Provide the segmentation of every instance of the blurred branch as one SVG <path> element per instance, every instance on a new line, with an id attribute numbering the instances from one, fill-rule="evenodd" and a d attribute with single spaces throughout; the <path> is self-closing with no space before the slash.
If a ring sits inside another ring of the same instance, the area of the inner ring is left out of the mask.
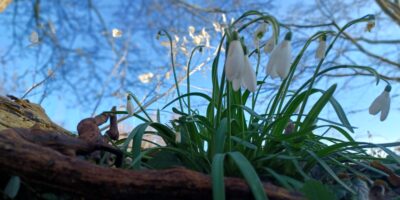
<path id="1" fill-rule="evenodd" d="M 365 54 L 382 62 L 395 66 L 400 68 L 400 63 L 396 62 L 381 56 L 373 53 L 369 51 L 360 44 L 353 38 L 347 33 L 345 32 L 343 32 L 344 36 L 350 41 L 357 47 L 359 51 Z"/>
<path id="2" fill-rule="evenodd" d="M 227 12 L 219 8 L 204 8 L 197 5 L 191 4 L 187 2 L 184 0 L 173 0 L 173 2 L 180 4 L 184 6 L 189 9 L 194 10 L 198 12 L 215 13 L 225 13 Z"/>
<path id="3" fill-rule="evenodd" d="M 390 1 L 386 0 L 376 0 L 376 2 L 385 13 L 394 21 L 400 26 L 400 5 Z"/>
<path id="4" fill-rule="evenodd" d="M 385 44 L 392 45 L 398 43 L 400 44 L 400 39 L 386 40 L 372 40 L 367 38 L 361 37 L 357 37 L 359 38 L 352 38 L 356 41 L 361 41 L 371 44 Z"/>

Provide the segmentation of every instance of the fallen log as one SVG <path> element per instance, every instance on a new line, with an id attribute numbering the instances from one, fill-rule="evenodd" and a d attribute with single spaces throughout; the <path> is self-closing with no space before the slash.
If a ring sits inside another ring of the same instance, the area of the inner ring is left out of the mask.
<path id="1" fill-rule="evenodd" d="M 10 128 L 29 128 L 35 125 L 39 127 L 44 130 L 50 130 L 69 135 L 72 135 L 69 131 L 63 128 L 52 121 L 47 115 L 44 109 L 40 105 L 33 103 L 28 100 L 19 99 L 13 96 L 8 95 L 8 97 L 0 96 L 0 131 Z"/>
<path id="2" fill-rule="evenodd" d="M 12 134 L 13 129 L 7 129 L 0 132 L 0 172 L 12 175 L 17 175 L 31 183 L 37 184 L 57 191 L 66 192 L 72 195 L 82 197 L 89 199 L 203 199 L 212 199 L 212 185 L 211 178 L 207 175 L 186 169 L 182 168 L 178 168 L 163 170 L 146 170 L 136 171 L 113 168 L 102 167 L 75 157 L 65 155 L 49 147 L 42 146 L 23 139 L 19 139 Z M 250 190 L 246 183 L 241 179 L 237 178 L 225 178 L 226 195 L 228 199 L 252 199 L 252 195 Z M 264 183 L 264 189 L 270 199 L 295 200 L 304 198 L 300 193 L 287 191 L 270 183 Z"/>

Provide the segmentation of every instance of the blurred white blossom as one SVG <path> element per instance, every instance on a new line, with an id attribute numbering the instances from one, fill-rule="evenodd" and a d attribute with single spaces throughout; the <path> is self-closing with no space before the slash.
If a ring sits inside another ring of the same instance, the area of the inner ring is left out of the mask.
<path id="1" fill-rule="evenodd" d="M 29 39 L 32 44 L 38 44 L 40 40 L 39 41 L 39 36 L 37 32 L 36 31 L 32 31 L 30 35 Z"/>
<path id="2" fill-rule="evenodd" d="M 150 72 L 149 73 L 145 73 L 138 76 L 139 80 L 143 83 L 149 83 L 154 76 L 154 74 Z"/>
<path id="3" fill-rule="evenodd" d="M 116 28 L 113 28 L 112 31 L 112 37 L 117 38 L 123 37 L 122 36 L 122 31 Z"/>
<path id="4" fill-rule="evenodd" d="M 257 28 L 257 29 L 254 34 L 253 36 L 253 40 L 254 44 L 257 48 L 259 47 L 259 43 L 263 36 L 264 36 L 265 32 L 269 31 L 268 30 L 268 24 L 264 22 Z"/>
<path id="5" fill-rule="evenodd" d="M 326 49 L 326 35 L 322 35 L 324 36 L 321 36 L 319 40 L 319 44 L 316 51 L 316 58 L 319 59 L 323 59 L 325 57 Z"/>
<path id="6" fill-rule="evenodd" d="M 130 95 L 128 95 L 127 98 L 126 110 L 127 110 L 129 116 L 132 116 L 134 113 L 134 107 L 131 99 L 132 99 Z"/>

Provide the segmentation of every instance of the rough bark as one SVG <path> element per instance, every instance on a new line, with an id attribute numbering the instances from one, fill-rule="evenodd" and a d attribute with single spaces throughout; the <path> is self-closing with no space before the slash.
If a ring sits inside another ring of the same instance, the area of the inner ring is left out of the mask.
<path id="1" fill-rule="evenodd" d="M 0 132 L 0 171 L 3 173 L 17 175 L 28 181 L 51 189 L 70 193 L 76 196 L 92 199 L 200 199 L 212 199 L 212 184 L 209 176 L 182 168 L 178 168 L 165 170 L 150 170 L 136 171 L 113 168 L 108 168 L 99 166 L 72 156 L 68 156 L 56 151 L 52 148 L 36 144 L 15 135 L 15 129 L 8 129 Z M 243 180 L 236 178 L 226 178 L 225 181 L 227 195 L 228 199 L 252 199 L 251 192 L 246 184 Z M 301 195 L 295 192 L 291 192 L 268 183 L 264 183 L 264 188 L 270 199 L 302 199 Z"/>
<path id="2" fill-rule="evenodd" d="M 8 97 L 0 96 L 0 131 L 10 128 L 30 128 L 35 125 L 39 127 L 44 130 L 50 130 L 65 134 L 71 134 L 71 133 L 50 120 L 43 108 L 40 105 L 32 103 L 27 100 L 18 99 L 18 98 L 11 96 Z"/>

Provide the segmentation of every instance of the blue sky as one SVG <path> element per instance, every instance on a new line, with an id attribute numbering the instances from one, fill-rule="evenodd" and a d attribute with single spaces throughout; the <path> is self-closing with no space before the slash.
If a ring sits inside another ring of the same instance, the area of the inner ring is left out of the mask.
<path id="1" fill-rule="evenodd" d="M 399 139 L 400 122 L 399 124 L 400 115 L 397 108 L 398 102 L 397 98 L 392 99 L 392 109 L 386 121 L 380 122 L 378 116 L 372 116 L 368 114 L 368 108 L 370 104 L 383 90 L 386 85 L 382 82 L 377 87 L 373 83 L 373 78 L 357 78 L 352 80 L 352 86 L 359 86 L 356 88 L 341 88 L 347 84 L 344 79 L 336 78 L 332 78 L 325 81 L 321 81 L 318 86 L 321 88 L 328 88 L 331 84 L 335 83 L 339 84 L 338 91 L 335 96 L 342 104 L 346 112 L 347 111 L 363 109 L 365 110 L 353 114 L 349 114 L 348 117 L 353 126 L 357 127 L 354 137 L 359 140 L 369 141 L 368 132 L 373 135 L 372 141 L 377 142 L 382 142 L 395 141 Z M 70 94 L 48 96 L 42 105 L 53 120 L 68 129 L 74 131 L 78 122 L 82 119 L 90 116 L 92 110 L 78 106 L 73 106 L 65 96 Z M 193 85 L 193 91 L 197 87 L 210 88 L 210 85 L 204 84 L 206 80 L 209 84 L 209 68 L 205 68 L 205 71 L 194 74 L 191 78 Z M 35 62 L 33 62 L 32 57 L 26 57 L 22 56 L 18 63 L 13 63 L 11 68 L 2 66 L 3 69 L 13 69 L 17 71 L 24 71 L 30 68 L 34 68 Z M 268 11 L 279 19 L 287 15 L 289 9 L 297 3 L 305 1 L 292 1 L 284 5 L 276 5 L 277 9 Z M 114 99 L 108 99 L 99 106 L 98 112 L 110 109 L 112 105 L 124 106 L 124 100 L 116 98 Z M 110 12 L 106 12 L 105 8 L 100 8 L 103 14 L 107 24 L 110 29 L 114 27 L 123 28 L 114 23 L 115 16 Z M 376 13 L 378 7 L 374 4 L 366 10 L 357 10 L 354 14 L 354 18 L 360 17 L 366 14 Z M 4 53 L 4 49 L 11 40 L 7 39 L 11 36 L 3 34 L 0 38 L 0 54 Z M 387 28 L 383 34 L 382 32 L 383 37 L 395 37 L 399 31 L 398 27 Z M 332 108 L 328 107 L 323 113 L 322 116 L 330 119 L 337 120 Z M 161 108 L 167 102 L 173 98 L 169 96 L 167 99 L 163 99 L 153 105 L 151 109 Z M 128 88 L 125 90 L 135 92 L 141 99 L 144 94 L 140 93 L 140 88 Z M 35 80 L 31 75 L 25 80 L 27 84 L 36 82 L 41 79 L 39 75 Z M 159 57 L 157 59 L 168 61 L 168 49 L 165 49 L 165 56 Z M 143 39 L 143 43 L 139 43 L 145 51 L 145 46 L 151 43 Z M 133 126 L 140 121 L 131 118 L 128 122 Z M 39 99 L 39 95 L 34 95 L 29 98 L 34 102 Z M 397 84 L 394 84 L 392 95 L 397 94 Z M 199 58 L 195 58 L 193 65 L 200 62 L 204 55 Z M 105 62 L 104 67 L 111 67 L 113 62 Z M 317 44 L 313 44 L 309 51 L 315 50 Z M 29 45 L 28 34 L 24 42 Z M 382 29 L 377 22 L 377 32 Z M 171 117 L 164 117 L 166 124 Z M 26 51 L 30 51 L 37 46 L 30 48 L 26 48 Z M 299 50 L 292 51 L 294 57 Z M 140 41 L 140 36 L 137 36 L 137 41 Z M 187 86 L 182 85 L 182 91 Z M 128 63 L 128 65 L 134 65 L 134 63 Z M 263 77 L 259 75 L 259 80 Z M 233 16 L 227 16 L 228 19 Z"/>

